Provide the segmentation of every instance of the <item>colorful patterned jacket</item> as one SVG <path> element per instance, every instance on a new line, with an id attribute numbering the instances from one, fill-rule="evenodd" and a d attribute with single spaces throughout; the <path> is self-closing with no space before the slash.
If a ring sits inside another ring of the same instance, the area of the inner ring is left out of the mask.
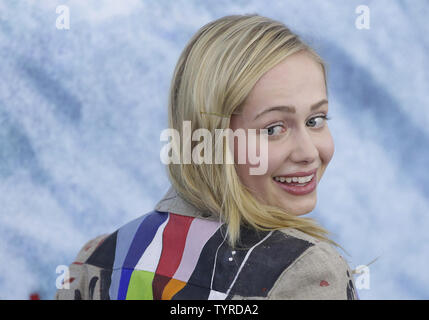
<path id="1" fill-rule="evenodd" d="M 130 222 L 111 234 L 97 237 L 86 244 L 78 254 L 76 259 L 69 268 L 69 278 L 65 279 L 63 287 L 56 292 L 55 299 L 179 299 L 183 300 L 200 299 L 357 299 L 353 278 L 350 268 L 333 246 L 294 229 L 287 229 L 265 232 L 242 228 L 240 245 L 232 250 L 225 238 L 226 229 L 217 216 L 201 212 L 187 202 L 176 193 L 171 187 L 164 198 L 156 205 L 155 210 Z"/>

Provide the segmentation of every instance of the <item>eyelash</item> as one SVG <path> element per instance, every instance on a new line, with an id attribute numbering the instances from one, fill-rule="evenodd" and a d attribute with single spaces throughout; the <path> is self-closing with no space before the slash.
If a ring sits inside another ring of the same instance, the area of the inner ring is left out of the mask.
<path id="1" fill-rule="evenodd" d="M 326 115 L 318 115 L 320 116 L 316 116 L 310 119 L 309 120 L 309 121 L 316 118 L 322 118 L 327 121 L 332 119 L 330 116 Z M 282 126 L 280 124 L 276 124 L 271 126 L 265 128 L 265 129 L 269 129 L 274 128 L 278 126 Z"/>

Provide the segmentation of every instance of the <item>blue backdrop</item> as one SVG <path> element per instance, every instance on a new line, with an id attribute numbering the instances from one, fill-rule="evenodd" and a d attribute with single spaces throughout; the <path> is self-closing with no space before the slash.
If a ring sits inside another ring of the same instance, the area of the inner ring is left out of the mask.
<path id="1" fill-rule="evenodd" d="M 159 154 L 161 147 L 160 132 L 167 127 L 167 95 L 174 66 L 186 42 L 205 23 L 228 14 L 258 13 L 282 21 L 309 42 L 325 59 L 329 66 L 330 127 L 337 149 L 319 187 L 317 208 L 309 215 L 334 233 L 332 237 L 350 253 L 344 256 L 352 268 L 367 264 L 375 258 L 358 292 L 361 299 L 429 299 L 429 276 L 427 269 L 429 258 L 429 125 L 429 62 L 427 56 L 429 48 L 429 4 L 426 0 L 408 1 L 316 1 L 219 1 L 173 0 L 169 1 L 117 0 L 83 1 L 0 1 L 0 299 L 27 299 L 32 292 L 37 292 L 42 299 L 51 299 L 56 291 L 57 265 L 70 265 L 78 251 L 87 240 L 103 233 L 111 232 L 123 224 L 151 210 L 169 185 Z M 358 29 L 355 23 L 361 14 L 354 12 L 361 3 L 370 9 L 370 29 Z M 57 29 L 58 5 L 69 6 L 70 29 Z"/>

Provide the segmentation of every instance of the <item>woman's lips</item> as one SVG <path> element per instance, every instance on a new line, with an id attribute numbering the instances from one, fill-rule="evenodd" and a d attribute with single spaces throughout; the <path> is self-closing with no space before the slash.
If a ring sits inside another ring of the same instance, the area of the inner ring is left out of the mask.
<path id="1" fill-rule="evenodd" d="M 297 172 L 292 174 L 282 175 L 277 176 L 279 177 L 301 177 L 310 176 L 312 174 L 316 174 L 318 168 L 316 168 L 312 170 L 307 172 Z"/>
<path id="2" fill-rule="evenodd" d="M 274 179 L 273 180 L 278 186 L 287 192 L 294 195 L 304 195 L 312 192 L 316 189 L 317 183 L 317 174 L 315 173 L 312 179 L 304 185 L 300 186 L 295 183 L 285 183 L 279 182 Z"/>

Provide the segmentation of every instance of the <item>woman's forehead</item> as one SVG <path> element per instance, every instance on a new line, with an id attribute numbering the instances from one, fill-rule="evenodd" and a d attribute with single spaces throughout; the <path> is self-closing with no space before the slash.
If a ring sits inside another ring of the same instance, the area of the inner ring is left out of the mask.
<path id="1" fill-rule="evenodd" d="M 324 73 L 320 64 L 306 54 L 298 53 L 289 57 L 266 73 L 258 80 L 246 99 L 241 112 L 259 112 L 261 108 L 279 105 L 295 105 L 299 108 L 300 105 L 311 105 L 326 97 L 326 91 Z"/>

